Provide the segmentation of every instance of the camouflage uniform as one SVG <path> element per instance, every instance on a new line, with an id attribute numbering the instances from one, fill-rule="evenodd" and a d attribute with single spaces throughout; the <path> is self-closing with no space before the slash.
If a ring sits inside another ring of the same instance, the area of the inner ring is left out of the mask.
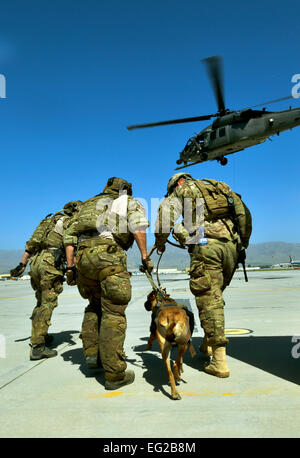
<path id="1" fill-rule="evenodd" d="M 112 214 L 112 205 L 120 196 L 118 190 L 111 187 L 105 188 L 103 193 L 84 202 L 76 219 L 66 232 L 64 236 L 64 245 L 77 246 L 76 258 L 77 278 L 77 286 L 82 297 L 90 301 L 86 308 L 82 325 L 82 331 L 83 351 L 87 362 L 89 356 L 96 356 L 99 350 L 102 365 L 105 371 L 106 380 L 121 380 L 124 375 L 127 366 L 123 347 L 126 333 L 126 319 L 125 310 L 131 299 L 131 290 L 130 275 L 127 270 L 127 259 L 125 250 L 131 246 L 134 240 L 132 233 L 139 228 L 147 228 L 149 224 L 145 217 L 145 211 L 140 203 L 130 196 L 122 196 L 127 199 L 126 208 L 126 222 L 131 231 L 128 242 L 128 234 L 124 234 L 125 245 L 121 240 L 116 241 L 112 228 L 109 221 Z"/>
<path id="2" fill-rule="evenodd" d="M 57 300 L 59 295 L 63 290 L 63 283 L 64 279 L 62 262 L 56 264 L 54 255 L 57 249 L 62 247 L 63 233 L 71 220 L 71 214 L 66 204 L 66 213 L 59 212 L 50 217 L 46 217 L 39 225 L 34 232 L 30 239 L 26 244 L 25 251 L 32 255 L 30 266 L 31 285 L 35 292 L 37 303 L 31 315 L 32 325 L 31 343 L 33 347 L 41 344 L 45 344 L 45 340 L 51 321 L 52 312 L 57 305 Z"/>
<path id="3" fill-rule="evenodd" d="M 225 288 L 229 283 L 237 263 L 238 255 L 242 247 L 240 239 L 234 228 L 234 224 L 230 218 L 224 218 L 210 221 L 204 205 L 204 226 L 207 245 L 202 245 L 198 243 L 189 245 L 190 261 L 190 288 L 195 298 L 201 324 L 206 336 L 208 345 L 226 345 L 228 341 L 225 336 L 224 329 L 224 307 L 225 303 L 222 294 Z M 156 239 L 158 246 L 165 243 L 177 219 L 182 215 L 186 219 L 183 211 L 185 199 L 189 199 L 193 203 L 190 218 L 195 222 L 195 199 L 203 197 L 194 179 L 187 179 L 182 185 L 176 186 L 174 190 L 162 203 L 159 208 L 156 224 Z M 163 222 L 167 211 L 169 218 L 169 228 Z"/>

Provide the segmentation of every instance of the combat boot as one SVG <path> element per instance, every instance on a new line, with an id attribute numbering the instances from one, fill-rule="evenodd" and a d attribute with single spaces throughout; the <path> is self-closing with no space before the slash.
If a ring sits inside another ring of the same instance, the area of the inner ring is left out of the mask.
<path id="1" fill-rule="evenodd" d="M 123 372 L 123 375 L 121 374 L 116 375 L 108 373 L 105 374 L 106 380 L 105 385 L 105 389 L 108 390 L 115 390 L 120 388 L 123 386 L 128 385 L 134 382 L 135 376 L 135 375 L 134 371 L 130 370 Z"/>
<path id="2" fill-rule="evenodd" d="M 215 377 L 225 378 L 229 377 L 230 373 L 227 365 L 226 358 L 226 347 L 224 346 L 213 346 L 212 349 L 212 353 L 213 355 L 210 364 L 205 367 L 204 366 L 204 371 L 209 374 L 212 375 L 217 376 Z"/>
<path id="3" fill-rule="evenodd" d="M 206 334 L 203 339 L 202 343 L 199 347 L 200 352 L 206 355 L 211 356 L 212 356 L 212 346 L 208 345 L 207 338 Z"/>
<path id="4" fill-rule="evenodd" d="M 47 348 L 44 344 L 37 344 L 39 345 L 31 346 L 30 355 L 30 360 L 39 360 L 45 358 L 49 358 L 53 357 L 57 355 L 57 352 L 58 351 Z"/>

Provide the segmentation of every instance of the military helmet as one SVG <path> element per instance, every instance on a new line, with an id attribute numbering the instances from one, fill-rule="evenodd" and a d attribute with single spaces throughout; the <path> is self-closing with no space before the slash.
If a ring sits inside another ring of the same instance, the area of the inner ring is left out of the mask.
<path id="1" fill-rule="evenodd" d="M 66 213 L 67 215 L 71 215 L 75 212 L 78 211 L 80 206 L 81 206 L 82 202 L 83 201 L 71 201 L 67 203 L 66 203 L 63 208 L 65 214 Z"/>
<path id="2" fill-rule="evenodd" d="M 106 184 L 103 192 L 106 193 L 110 191 L 118 192 L 122 191 L 126 191 L 127 194 L 131 196 L 132 194 L 132 184 L 125 180 L 120 178 L 114 177 L 110 177 L 112 178 L 109 178 Z"/>
<path id="3" fill-rule="evenodd" d="M 176 185 L 176 184 L 180 178 L 193 179 L 193 178 L 190 174 L 182 172 L 183 173 L 177 173 L 172 176 L 169 180 L 167 187 L 167 194 L 166 196 L 170 195 L 173 191 Z"/>

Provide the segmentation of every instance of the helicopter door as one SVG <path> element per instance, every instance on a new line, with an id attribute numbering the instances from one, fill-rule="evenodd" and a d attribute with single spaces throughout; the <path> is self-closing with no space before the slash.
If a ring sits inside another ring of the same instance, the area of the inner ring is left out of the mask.
<path id="1" fill-rule="evenodd" d="M 208 140 L 209 145 L 209 149 L 214 149 L 225 145 L 228 144 L 228 126 L 224 126 L 219 128 L 211 130 L 209 137 L 209 142 Z"/>
<path id="2" fill-rule="evenodd" d="M 228 144 L 228 126 L 224 126 L 217 129 L 217 136 L 216 140 L 217 140 L 216 146 L 222 146 Z"/>

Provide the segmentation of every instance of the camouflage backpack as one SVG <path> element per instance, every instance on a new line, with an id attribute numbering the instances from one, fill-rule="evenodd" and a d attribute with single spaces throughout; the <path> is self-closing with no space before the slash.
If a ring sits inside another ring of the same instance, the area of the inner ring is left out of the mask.
<path id="1" fill-rule="evenodd" d="M 235 225 L 236 229 L 240 236 L 243 247 L 247 249 L 252 230 L 252 221 L 251 214 L 249 210 L 242 200 L 240 195 L 232 191 L 230 187 L 226 183 L 214 180 L 215 179 L 204 179 L 202 180 L 195 180 L 194 182 L 201 192 L 204 199 L 208 216 L 207 214 L 208 219 L 212 221 L 224 218 L 231 218 Z"/>
<path id="2" fill-rule="evenodd" d="M 62 243 L 62 239 L 64 228 L 63 218 L 67 216 L 61 212 L 57 212 L 45 221 L 47 221 L 47 225 L 43 223 L 44 228 L 44 232 L 41 241 L 41 245 L 43 248 L 54 247 L 58 247 Z"/>
<path id="3" fill-rule="evenodd" d="M 115 241 L 125 250 L 131 247 L 134 241 L 134 238 L 129 229 L 128 226 L 127 218 L 120 215 L 112 211 L 112 207 L 115 200 L 119 198 L 119 194 L 108 193 L 102 194 L 91 198 L 85 202 L 81 208 L 77 217 L 77 233 L 80 234 L 89 232 L 92 233 L 99 233 L 99 234 L 107 232 L 112 235 Z"/>

